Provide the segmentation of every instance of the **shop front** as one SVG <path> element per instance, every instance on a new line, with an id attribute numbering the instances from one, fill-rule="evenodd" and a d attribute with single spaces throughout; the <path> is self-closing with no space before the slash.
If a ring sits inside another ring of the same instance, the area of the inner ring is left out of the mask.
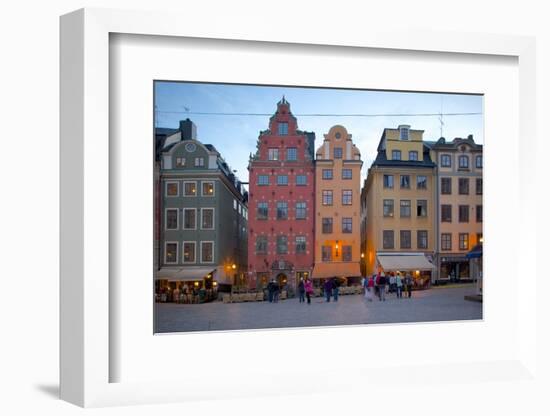
<path id="1" fill-rule="evenodd" d="M 472 279 L 471 261 L 464 255 L 444 255 L 439 257 L 439 276 L 438 280 L 444 282 L 450 282 L 471 281 Z"/>
<path id="2" fill-rule="evenodd" d="M 315 264 L 312 275 L 313 283 L 315 287 L 322 287 L 326 279 L 335 278 L 339 279 L 344 286 L 359 285 L 361 284 L 361 279 L 360 262 L 322 262 Z"/>
<path id="3" fill-rule="evenodd" d="M 218 283 L 215 278 L 216 269 L 209 267 L 192 267 L 165 267 L 157 271 L 155 278 L 155 302 L 162 302 L 187 303 L 203 303 L 217 299 Z"/>
<path id="4" fill-rule="evenodd" d="M 389 273 L 399 273 L 405 276 L 408 274 L 413 278 L 413 287 L 417 289 L 424 289 L 430 287 L 433 271 L 435 267 L 424 253 L 409 253 L 387 252 L 389 253 L 377 252 L 377 265 L 379 270 L 384 272 L 387 277 Z"/>

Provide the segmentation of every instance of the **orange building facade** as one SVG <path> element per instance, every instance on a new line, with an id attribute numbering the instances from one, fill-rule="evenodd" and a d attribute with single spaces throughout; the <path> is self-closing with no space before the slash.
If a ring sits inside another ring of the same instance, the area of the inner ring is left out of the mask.
<path id="1" fill-rule="evenodd" d="M 335 277 L 344 278 L 349 282 L 359 280 L 361 276 L 360 265 L 361 258 L 360 243 L 360 204 L 361 170 L 362 164 L 360 152 L 352 141 L 352 137 L 343 126 L 337 125 L 332 127 L 324 137 L 323 145 L 316 150 L 315 185 L 315 263 L 312 276 L 316 284 L 322 279 Z"/>

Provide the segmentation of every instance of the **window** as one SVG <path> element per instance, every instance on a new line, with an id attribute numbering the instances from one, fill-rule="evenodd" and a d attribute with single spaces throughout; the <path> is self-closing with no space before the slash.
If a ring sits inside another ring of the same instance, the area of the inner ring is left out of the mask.
<path id="1" fill-rule="evenodd" d="M 176 242 L 166 242 L 165 245 L 165 263 L 177 263 L 178 257 L 177 253 L 178 251 L 178 243 Z"/>
<path id="2" fill-rule="evenodd" d="M 384 188 L 393 188 L 394 186 L 393 175 L 384 175 L 383 178 L 383 184 Z"/>
<path id="3" fill-rule="evenodd" d="M 267 220 L 268 211 L 269 211 L 268 207 L 267 202 L 258 202 L 258 208 L 256 212 L 256 218 L 260 220 Z"/>
<path id="4" fill-rule="evenodd" d="M 467 205 L 459 205 L 459 222 L 469 222 L 469 206 Z"/>
<path id="5" fill-rule="evenodd" d="M 268 243 L 267 236 L 257 236 L 256 239 L 256 254 L 267 254 L 267 249 Z"/>
<path id="6" fill-rule="evenodd" d="M 441 221 L 444 222 L 452 222 L 452 205 L 446 205 L 448 204 L 444 205 L 441 205 Z"/>
<path id="7" fill-rule="evenodd" d="M 343 217 L 342 220 L 342 233 L 352 233 L 352 218 L 350 217 Z"/>
<path id="8" fill-rule="evenodd" d="M 401 230 L 400 233 L 400 248 L 403 249 L 410 249 L 411 247 L 411 231 L 409 230 Z"/>
<path id="9" fill-rule="evenodd" d="M 258 185 L 260 186 L 264 186 L 269 185 L 269 175 L 258 175 Z"/>
<path id="10" fill-rule="evenodd" d="M 240 215 L 242 212 L 242 207 L 239 203 L 238 205 L 238 209 L 237 210 Z"/>
<path id="11" fill-rule="evenodd" d="M 305 219 L 306 217 L 306 202 L 297 202 L 296 205 L 296 219 Z"/>
<path id="12" fill-rule="evenodd" d="M 460 233 L 459 236 L 459 249 L 462 250 L 467 250 L 469 249 L 469 245 L 468 234 L 466 233 Z"/>
<path id="13" fill-rule="evenodd" d="M 328 218 L 324 217 L 326 218 L 322 218 L 322 233 L 327 234 L 328 234 L 332 233 L 333 229 L 333 220 L 332 218 Z"/>
<path id="14" fill-rule="evenodd" d="M 184 217 L 184 224 L 183 228 L 186 229 L 196 229 L 196 209 L 194 208 L 185 208 L 183 209 Z"/>
<path id="15" fill-rule="evenodd" d="M 183 263 L 195 263 L 196 261 L 196 243 L 194 242 L 184 242 L 183 245 Z"/>
<path id="16" fill-rule="evenodd" d="M 203 242 L 205 241 L 201 242 L 201 262 L 204 263 L 210 263 L 214 262 L 214 242 Z"/>
<path id="17" fill-rule="evenodd" d="M 327 262 L 332 261 L 332 246 L 322 246 L 322 260 L 323 262 Z"/>
<path id="18" fill-rule="evenodd" d="M 179 192 L 179 183 L 177 182 L 167 182 L 166 185 L 166 196 L 178 196 Z"/>
<path id="19" fill-rule="evenodd" d="M 468 195 L 469 193 L 469 178 L 459 178 L 459 194 L 462 195 Z"/>
<path id="20" fill-rule="evenodd" d="M 289 161 L 296 161 L 297 159 L 297 148 L 293 147 L 289 147 L 288 149 L 287 147 L 287 153 L 286 160 Z"/>
<path id="21" fill-rule="evenodd" d="M 452 178 L 441 178 L 441 194 L 446 194 L 450 195 L 452 192 Z"/>
<path id="22" fill-rule="evenodd" d="M 235 198 L 233 201 L 233 206 L 234 210 L 237 210 L 238 208 L 238 202 Z"/>
<path id="23" fill-rule="evenodd" d="M 286 175 L 277 175 L 277 185 L 281 186 L 285 186 L 288 185 L 288 176 Z"/>
<path id="24" fill-rule="evenodd" d="M 165 226 L 166 230 L 174 230 L 178 229 L 178 209 L 167 209 L 166 212 L 166 219 Z"/>
<path id="25" fill-rule="evenodd" d="M 392 153 L 392 160 L 401 160 L 401 151 L 399 150 L 393 150 Z"/>
<path id="26" fill-rule="evenodd" d="M 352 190 L 343 190 L 342 193 L 342 205 L 352 205 Z"/>
<path id="27" fill-rule="evenodd" d="M 304 186 L 307 185 L 307 176 L 305 175 L 296 175 L 296 185 L 300 186 Z"/>
<path id="28" fill-rule="evenodd" d="M 483 191 L 483 183 L 482 178 L 476 178 L 476 194 L 478 195 L 482 195 Z"/>
<path id="29" fill-rule="evenodd" d="M 352 169 L 343 169 L 342 172 L 342 179 L 344 180 L 348 180 L 352 179 Z"/>
<path id="30" fill-rule="evenodd" d="M 196 196 L 197 194 L 197 187 L 196 182 L 184 182 L 184 195 L 187 196 Z"/>
<path id="31" fill-rule="evenodd" d="M 333 178 L 333 170 L 331 169 L 323 169 L 322 172 L 322 179 L 325 180 L 332 180 Z"/>
<path id="32" fill-rule="evenodd" d="M 427 177 L 422 175 L 418 175 L 417 178 L 417 189 L 427 189 Z"/>
<path id="33" fill-rule="evenodd" d="M 428 247 L 428 231 L 426 230 L 418 230 L 417 233 L 417 248 L 420 249 L 427 249 Z"/>
<path id="34" fill-rule="evenodd" d="M 181 157 L 177 157 L 176 160 L 176 167 L 181 168 L 181 167 L 185 167 L 186 161 L 186 159 Z"/>
<path id="35" fill-rule="evenodd" d="M 268 160 L 279 160 L 279 149 L 277 148 L 269 148 L 268 151 Z"/>
<path id="36" fill-rule="evenodd" d="M 401 126 L 400 128 L 399 126 L 400 136 L 400 140 L 409 140 L 409 127 Z"/>
<path id="37" fill-rule="evenodd" d="M 394 215 L 394 200 L 390 199 L 385 199 L 383 202 L 383 216 L 386 217 L 393 217 Z"/>
<path id="38" fill-rule="evenodd" d="M 343 245 L 342 248 L 342 261 L 351 262 L 352 260 L 352 246 L 350 245 Z"/>
<path id="39" fill-rule="evenodd" d="M 295 239 L 295 250 L 296 254 L 305 254 L 306 252 L 306 237 L 304 236 L 296 236 Z"/>
<path id="40" fill-rule="evenodd" d="M 322 204 L 328 206 L 333 205 L 333 191 L 331 190 L 323 190 L 322 193 Z"/>
<path id="41" fill-rule="evenodd" d="M 441 249 L 447 251 L 452 250 L 452 234 L 450 233 L 442 233 L 441 236 Z"/>
<path id="42" fill-rule="evenodd" d="M 468 169 L 469 167 L 469 157 L 465 155 L 461 155 L 460 157 L 459 155 L 459 169 Z"/>
<path id="43" fill-rule="evenodd" d="M 204 167 L 204 158 L 200 157 L 196 157 L 198 158 L 195 158 L 195 167 Z"/>
<path id="44" fill-rule="evenodd" d="M 409 151 L 409 160 L 412 161 L 418 161 L 418 152 L 416 151 Z"/>
<path id="45" fill-rule="evenodd" d="M 214 209 L 212 208 L 202 208 L 201 211 L 201 229 L 214 229 Z"/>
<path id="46" fill-rule="evenodd" d="M 417 217 L 427 217 L 427 200 L 417 200 Z"/>
<path id="47" fill-rule="evenodd" d="M 441 155 L 440 162 L 441 167 L 451 167 L 451 155 L 446 154 L 442 154 L 444 155 Z"/>
<path id="48" fill-rule="evenodd" d="M 476 159 L 476 168 L 482 168 L 483 166 L 483 160 L 482 155 L 477 155 L 475 161 Z"/>
<path id="49" fill-rule="evenodd" d="M 400 178 L 400 188 L 405 189 L 409 189 L 410 187 L 410 176 L 408 175 L 401 175 Z"/>
<path id="50" fill-rule="evenodd" d="M 394 247 L 394 231 L 392 230 L 384 230 L 383 233 L 383 249 L 393 249 Z"/>
<path id="51" fill-rule="evenodd" d="M 279 201 L 281 202 L 277 202 L 277 219 L 280 220 L 286 220 L 288 217 L 288 204 L 287 202 L 283 202 Z"/>
<path id="52" fill-rule="evenodd" d="M 202 196 L 214 196 L 214 182 L 209 182 L 203 181 L 202 184 Z"/>
<path id="53" fill-rule="evenodd" d="M 411 201 L 409 200 L 401 200 L 400 203 L 400 217 L 410 217 L 411 215 Z"/>
<path id="54" fill-rule="evenodd" d="M 343 151 L 341 147 L 335 147 L 333 153 L 334 151 L 334 159 L 342 159 Z"/>
<path id="55" fill-rule="evenodd" d="M 277 254 L 287 254 L 288 252 L 288 241 L 287 236 L 277 236 Z"/>
<path id="56" fill-rule="evenodd" d="M 482 205 L 477 205 L 476 208 L 476 222 L 480 223 L 481 222 L 483 221 Z"/>
<path id="57" fill-rule="evenodd" d="M 288 135 L 288 123 L 286 122 L 279 122 L 278 125 L 278 135 Z"/>

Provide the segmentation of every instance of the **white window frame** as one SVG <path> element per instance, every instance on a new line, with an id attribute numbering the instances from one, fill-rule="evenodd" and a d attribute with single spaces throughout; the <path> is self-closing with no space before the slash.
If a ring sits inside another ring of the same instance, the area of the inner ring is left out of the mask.
<path id="1" fill-rule="evenodd" d="M 399 140 L 405 141 L 409 141 L 410 139 L 410 128 L 408 127 L 403 127 L 399 128 Z M 402 133 L 406 132 L 406 134 L 405 135 Z M 406 137 L 403 137 L 404 136 Z"/>
<path id="2" fill-rule="evenodd" d="M 184 157 L 176 157 L 175 167 L 177 168 L 186 167 L 186 158 Z M 183 164 L 178 164 L 178 160 L 184 161 L 183 162 Z"/>
<path id="3" fill-rule="evenodd" d="M 201 181 L 201 196 L 206 197 L 214 197 L 216 193 L 215 186 L 215 181 L 208 180 L 206 181 Z M 204 194 L 203 191 L 203 185 L 208 183 L 212 184 L 212 188 L 213 190 L 212 194 Z"/>
<path id="4" fill-rule="evenodd" d="M 182 259 L 181 263 L 184 264 L 196 264 L 197 262 L 197 246 L 196 241 L 182 241 L 182 255 L 181 259 Z M 185 244 L 193 244 L 194 246 L 194 261 L 185 261 L 185 257 L 184 252 L 185 248 Z"/>
<path id="5" fill-rule="evenodd" d="M 200 263 L 203 264 L 211 264 L 215 263 L 215 242 L 211 240 L 208 240 L 204 241 L 200 241 Z M 203 244 L 205 244 L 206 243 L 211 243 L 212 245 L 212 261 L 203 261 Z"/>
<path id="6" fill-rule="evenodd" d="M 200 229 L 203 230 L 215 230 L 215 217 L 216 219 L 215 208 L 213 207 L 201 207 L 200 210 Z M 212 210 L 212 228 L 203 228 L 203 211 L 206 210 Z"/>
<path id="7" fill-rule="evenodd" d="M 205 158 L 203 157 L 195 157 L 194 163 L 194 167 L 204 167 L 205 165 Z M 201 161 L 201 163 L 197 163 L 197 161 Z"/>
<path id="8" fill-rule="evenodd" d="M 279 161 L 280 159 L 280 149 L 278 148 L 268 148 L 268 160 L 271 161 Z M 273 150 L 273 153 L 276 153 L 276 158 L 271 158 L 271 154 Z"/>
<path id="9" fill-rule="evenodd" d="M 182 209 L 182 230 L 197 230 L 197 219 L 198 221 L 197 214 L 197 208 L 187 208 L 187 207 Z M 188 211 L 192 211 L 190 210 L 195 211 L 195 227 L 193 228 L 186 228 L 185 225 L 185 212 Z"/>
<path id="10" fill-rule="evenodd" d="M 164 222 L 165 228 L 164 226 L 165 231 L 174 231 L 179 230 L 179 225 L 180 227 L 179 220 L 179 208 L 169 207 L 171 208 L 165 208 L 164 213 Z M 168 219 L 167 212 L 171 210 L 173 210 L 177 212 L 176 220 L 177 220 L 176 228 L 167 228 L 167 217 Z"/>
<path id="11" fill-rule="evenodd" d="M 183 181 L 182 194 L 183 197 L 186 197 L 193 198 L 198 196 L 198 182 L 196 181 Z M 185 185 L 189 183 L 194 183 L 195 185 L 195 195 L 186 195 L 185 192 Z"/>
<path id="12" fill-rule="evenodd" d="M 177 241 L 165 241 L 164 244 L 164 264 L 178 264 L 179 262 L 179 242 Z M 174 262 L 168 262 L 167 259 L 167 245 L 170 244 L 176 244 L 176 261 Z"/>
<path id="13" fill-rule="evenodd" d="M 180 196 L 180 183 L 179 181 L 175 181 L 171 180 L 165 182 L 165 197 L 170 198 L 176 198 Z M 177 186 L 177 194 L 175 195 L 169 195 L 168 192 L 168 185 L 170 184 L 176 184 Z"/>

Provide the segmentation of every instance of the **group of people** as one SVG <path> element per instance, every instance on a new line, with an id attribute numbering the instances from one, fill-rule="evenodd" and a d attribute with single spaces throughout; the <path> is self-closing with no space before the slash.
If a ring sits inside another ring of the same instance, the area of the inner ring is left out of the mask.
<path id="1" fill-rule="evenodd" d="M 303 276 L 298 283 L 298 288 L 299 302 L 301 303 L 305 303 L 307 297 L 307 304 L 311 304 L 311 297 L 314 293 L 313 284 L 311 280 L 307 278 L 304 280 Z"/>
<path id="2" fill-rule="evenodd" d="M 377 274 L 373 274 L 370 278 L 368 277 L 364 278 L 363 283 L 365 291 L 365 299 L 368 301 L 372 301 L 377 295 L 380 301 L 386 301 L 386 285 L 391 292 L 395 292 L 397 298 L 402 298 L 403 290 L 404 288 L 407 292 L 408 298 L 411 298 L 412 294 L 413 279 L 408 272 L 403 278 L 400 272 L 389 272 L 389 277 L 386 276 L 384 272 L 380 272 Z"/>

